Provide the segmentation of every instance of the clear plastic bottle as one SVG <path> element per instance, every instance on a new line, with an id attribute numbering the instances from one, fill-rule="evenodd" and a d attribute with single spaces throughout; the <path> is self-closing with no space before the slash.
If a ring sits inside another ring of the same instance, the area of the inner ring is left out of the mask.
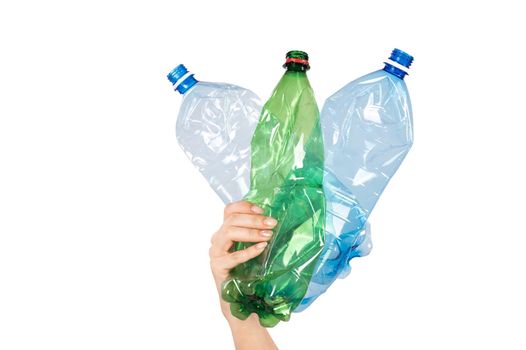
<path id="1" fill-rule="evenodd" d="M 175 90 L 181 93 L 183 97 L 176 124 L 176 136 L 179 144 L 193 164 L 202 174 L 224 203 L 240 200 L 249 191 L 250 177 L 250 143 L 259 118 L 262 106 L 261 100 L 252 91 L 232 84 L 197 81 L 191 73 L 181 63 L 167 75 Z"/>
<path id="2" fill-rule="evenodd" d="M 344 278 L 350 271 L 349 262 L 353 257 L 367 255 L 371 248 L 370 237 L 366 225 L 368 217 L 388 183 L 399 167 L 412 145 L 413 140 L 412 110 L 408 92 L 404 79 L 406 74 L 405 69 L 411 65 L 414 58 L 401 50 L 395 49 L 383 69 L 368 74 L 349 83 L 326 100 L 320 116 L 325 147 L 325 160 L 324 189 L 327 200 L 327 218 L 324 250 L 317 262 L 309 288 L 301 304 L 295 311 L 299 312 L 306 308 L 334 282 L 337 277 Z"/>
<path id="3" fill-rule="evenodd" d="M 230 278 L 222 283 L 222 299 L 229 302 L 232 315 L 244 320 L 252 313 L 258 313 L 260 325 L 271 328 L 281 321 L 288 321 L 293 311 L 302 300 L 307 290 L 318 257 L 323 248 L 325 217 L 325 196 L 323 190 L 324 155 L 322 134 L 318 108 L 307 74 L 310 67 L 307 53 L 295 50 L 287 52 L 284 67 L 286 71 L 263 108 L 260 119 L 252 140 L 251 188 L 245 199 L 260 206 L 266 215 L 276 218 L 278 223 L 273 229 L 273 234 L 263 252 L 253 259 L 238 265 L 230 271 Z M 248 242 L 237 242 L 232 250 L 242 250 L 253 244 Z"/>

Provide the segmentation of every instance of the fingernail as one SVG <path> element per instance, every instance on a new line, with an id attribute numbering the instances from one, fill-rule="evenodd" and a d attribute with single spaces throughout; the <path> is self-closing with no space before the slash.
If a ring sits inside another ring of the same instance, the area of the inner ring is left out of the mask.
<path id="1" fill-rule="evenodd" d="M 252 211 L 258 214 L 259 214 L 263 213 L 263 209 L 255 205 L 254 204 L 251 208 Z"/>
<path id="2" fill-rule="evenodd" d="M 265 248 L 266 247 L 268 243 L 266 242 L 261 242 L 257 244 L 256 245 L 256 249 L 260 250 Z"/>
<path id="3" fill-rule="evenodd" d="M 269 226 L 273 226 L 277 224 L 277 221 L 273 218 L 269 217 L 264 220 L 264 223 Z"/>
<path id="4" fill-rule="evenodd" d="M 272 235 L 272 231 L 268 230 L 262 230 L 264 231 L 260 231 L 260 233 L 262 236 L 269 237 Z"/>

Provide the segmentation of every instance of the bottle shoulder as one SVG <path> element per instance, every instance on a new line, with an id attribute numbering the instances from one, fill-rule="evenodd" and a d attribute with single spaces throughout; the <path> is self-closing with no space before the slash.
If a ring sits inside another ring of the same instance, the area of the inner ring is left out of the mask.
<path id="1" fill-rule="evenodd" d="M 230 98 L 234 99 L 249 100 L 257 104 L 261 104 L 259 97 L 254 92 L 250 90 L 233 84 L 216 82 L 210 82 L 200 81 L 190 88 L 183 96 L 183 103 L 194 100 L 211 99 L 226 99 Z"/>
<path id="2" fill-rule="evenodd" d="M 401 79 L 383 70 L 377 70 L 351 81 L 336 92 L 327 99 L 326 103 L 332 103 L 340 101 L 342 99 L 347 100 L 364 95 L 377 95 L 381 98 L 383 96 L 387 97 L 395 94 L 400 96 L 403 98 L 409 98 L 409 96 L 405 82 Z"/>
<path id="3" fill-rule="evenodd" d="M 265 105 L 267 109 L 277 108 L 281 109 L 283 105 L 296 105 L 300 103 L 303 104 L 313 102 L 315 103 L 315 99 L 314 92 L 305 74 L 296 76 L 286 73 L 278 83 Z"/>
<path id="4" fill-rule="evenodd" d="M 256 94 L 249 90 L 236 85 L 223 83 L 205 82 L 201 81 L 194 85 L 184 94 L 177 120 L 177 124 L 185 124 L 192 120 L 198 121 L 207 120 L 236 120 L 240 118 L 250 119 L 250 121 L 257 121 L 258 116 L 262 106 L 262 102 Z"/>

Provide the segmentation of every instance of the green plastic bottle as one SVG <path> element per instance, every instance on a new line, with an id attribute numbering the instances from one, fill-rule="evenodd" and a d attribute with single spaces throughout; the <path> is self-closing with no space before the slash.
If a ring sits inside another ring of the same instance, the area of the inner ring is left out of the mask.
<path id="1" fill-rule="evenodd" d="M 299 304 L 306 293 L 317 260 L 323 248 L 326 203 L 323 188 L 324 149 L 318 109 L 306 72 L 310 68 L 307 53 L 300 51 L 289 51 L 286 56 L 286 71 L 263 108 L 251 142 L 251 177 L 250 190 L 243 199 L 263 207 L 264 215 L 275 217 L 278 222 L 272 237 L 264 251 L 257 257 L 231 270 L 229 279 L 222 284 L 222 298 L 230 303 L 231 314 L 244 321 L 251 313 L 257 313 L 262 326 L 273 327 L 280 321 L 289 321 L 292 312 Z M 231 251 L 244 249 L 254 243 L 236 242 Z"/>

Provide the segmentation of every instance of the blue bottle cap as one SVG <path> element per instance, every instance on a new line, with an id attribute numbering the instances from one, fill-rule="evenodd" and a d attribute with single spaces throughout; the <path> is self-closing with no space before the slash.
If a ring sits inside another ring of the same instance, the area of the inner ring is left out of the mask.
<path id="1" fill-rule="evenodd" d="M 183 94 L 194 85 L 198 82 L 194 77 L 194 73 L 190 74 L 187 69 L 183 64 L 180 64 L 171 71 L 167 76 L 168 80 L 174 85 L 176 90 L 182 94 Z"/>
<path id="2" fill-rule="evenodd" d="M 412 63 L 414 58 L 410 55 L 403 51 L 396 48 L 392 51 L 390 58 L 389 56 L 389 59 L 400 64 L 405 67 L 409 68 Z"/>
<path id="3" fill-rule="evenodd" d="M 410 55 L 401 50 L 395 48 L 392 52 L 388 60 L 395 62 L 404 67 L 409 68 L 412 63 L 414 58 Z M 386 66 L 382 69 L 385 71 L 392 74 L 398 78 L 403 79 L 408 73 L 401 69 L 388 62 L 384 62 Z"/>

